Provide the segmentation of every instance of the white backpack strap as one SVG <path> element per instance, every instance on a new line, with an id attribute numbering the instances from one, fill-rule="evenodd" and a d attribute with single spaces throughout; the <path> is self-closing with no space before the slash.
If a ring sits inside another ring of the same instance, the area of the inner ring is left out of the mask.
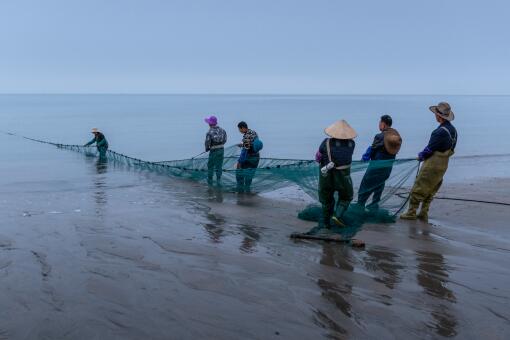
<path id="1" fill-rule="evenodd" d="M 332 162 L 331 152 L 330 143 L 330 139 L 328 138 L 326 142 L 327 155 L 328 157 L 329 162 Z"/>

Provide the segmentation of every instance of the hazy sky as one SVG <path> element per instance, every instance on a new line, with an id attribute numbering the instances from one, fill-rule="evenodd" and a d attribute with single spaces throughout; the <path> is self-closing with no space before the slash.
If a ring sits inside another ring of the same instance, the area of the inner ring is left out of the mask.
<path id="1" fill-rule="evenodd" d="M 0 0 L 0 92 L 63 93 L 282 93 L 354 94 L 510 94 L 510 1 L 430 0 L 329 0 L 181 0 Z"/>

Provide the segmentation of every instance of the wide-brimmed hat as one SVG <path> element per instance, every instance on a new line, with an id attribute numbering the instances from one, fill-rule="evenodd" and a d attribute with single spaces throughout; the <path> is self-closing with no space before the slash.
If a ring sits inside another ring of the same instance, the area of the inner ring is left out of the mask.
<path id="1" fill-rule="evenodd" d="M 91 133 L 100 133 L 99 129 L 95 128 L 94 127 L 91 131 Z"/>
<path id="2" fill-rule="evenodd" d="M 204 119 L 204 121 L 208 124 L 213 126 L 217 125 L 218 121 L 217 117 L 213 115 L 211 116 L 210 116 Z"/>
<path id="3" fill-rule="evenodd" d="M 429 107 L 430 111 L 431 111 L 442 118 L 448 121 L 453 121 L 455 117 L 455 116 L 450 106 L 447 102 L 440 102 L 438 105 Z"/>
<path id="4" fill-rule="evenodd" d="M 402 143 L 402 139 L 400 135 L 397 130 L 390 128 L 384 131 L 384 147 L 387 153 L 391 154 L 392 155 L 396 155 L 400 150 Z"/>
<path id="5" fill-rule="evenodd" d="M 341 120 L 334 123 L 328 127 L 324 130 L 327 135 L 333 138 L 340 139 L 352 139 L 356 137 L 357 135 L 356 131 L 344 120 Z"/>

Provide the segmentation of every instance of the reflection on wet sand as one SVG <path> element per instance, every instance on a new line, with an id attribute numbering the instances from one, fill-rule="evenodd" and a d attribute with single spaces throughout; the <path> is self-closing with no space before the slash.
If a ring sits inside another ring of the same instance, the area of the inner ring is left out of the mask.
<path id="1" fill-rule="evenodd" d="M 456 302 L 456 298 L 453 292 L 447 288 L 448 280 L 448 269 L 445 263 L 444 258 L 441 254 L 425 251 L 416 251 L 416 257 L 418 264 L 417 283 L 424 288 L 425 292 L 430 295 L 441 300 L 441 302 L 433 305 L 431 315 L 434 319 L 434 323 L 430 327 L 434 328 L 439 335 L 447 337 L 455 336 L 457 333 L 456 328 L 458 323 L 455 317 L 449 309 L 449 305 Z"/>
<path id="2" fill-rule="evenodd" d="M 106 180 L 106 175 L 108 168 L 108 164 L 106 159 L 99 158 L 96 163 L 96 170 L 97 176 L 94 176 L 94 185 L 95 189 L 94 193 L 94 197 L 96 204 L 96 215 L 103 216 L 104 205 L 107 204 L 107 195 L 105 191 L 107 187 Z"/>
<path id="3" fill-rule="evenodd" d="M 224 218 L 216 214 L 208 213 L 207 218 L 211 223 L 204 224 L 204 228 L 206 231 L 209 238 L 212 243 L 221 243 L 221 239 L 228 235 L 238 234 L 234 230 L 230 231 L 226 229 L 225 220 Z M 244 253 L 250 253 L 255 251 L 257 244 L 260 239 L 260 228 L 250 225 L 241 224 L 237 225 L 232 225 L 231 228 L 237 228 L 242 234 L 242 238 L 239 250 Z"/>
<path id="4" fill-rule="evenodd" d="M 394 289 L 395 287 L 401 280 L 398 272 L 404 268 L 398 261 L 400 256 L 394 253 L 387 248 L 381 247 L 372 247 L 366 251 L 368 256 L 364 261 L 367 269 L 376 273 L 381 271 L 386 275 L 376 276 L 373 280 L 380 282 L 390 289 Z"/>
<path id="5" fill-rule="evenodd" d="M 224 200 L 224 193 L 222 189 L 217 187 L 213 187 L 209 186 L 207 190 L 207 196 L 210 201 L 214 201 L 218 203 L 222 203 Z"/>
<path id="6" fill-rule="evenodd" d="M 243 239 L 241 242 L 240 248 L 241 252 L 248 253 L 252 252 L 255 250 L 257 243 L 258 242 L 260 238 L 260 234 L 257 227 L 246 225 L 241 225 L 240 229 L 244 235 L 243 234 Z"/>
<path id="7" fill-rule="evenodd" d="M 319 278 L 317 283 L 322 292 L 321 296 L 331 303 L 344 315 L 349 318 L 353 318 L 352 308 L 351 304 L 347 301 L 346 297 L 352 294 L 352 284 L 345 282 L 341 283 L 332 282 L 323 278 Z M 320 264 L 353 273 L 354 267 L 349 261 L 350 257 L 350 248 L 336 244 L 324 243 L 322 247 L 322 255 L 320 260 Z M 330 338 L 343 338 L 347 333 L 346 329 L 339 325 L 337 318 L 330 316 L 324 311 L 316 310 L 316 323 L 328 330 Z M 337 276 L 340 281 L 341 274 Z"/>
<path id="8" fill-rule="evenodd" d="M 206 231 L 212 243 L 220 243 L 221 241 L 221 237 L 223 236 L 224 232 L 224 228 L 225 220 L 221 217 L 215 214 L 209 213 L 208 215 L 207 213 L 207 218 L 212 222 L 204 224 L 204 228 Z"/>

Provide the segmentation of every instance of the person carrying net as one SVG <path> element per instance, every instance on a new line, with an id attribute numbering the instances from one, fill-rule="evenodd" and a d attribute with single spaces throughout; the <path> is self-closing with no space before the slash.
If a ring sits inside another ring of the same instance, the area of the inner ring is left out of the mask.
<path id="1" fill-rule="evenodd" d="M 353 186 L 350 174 L 353 153 L 355 146 L 354 139 L 357 135 L 356 131 L 344 120 L 336 122 L 324 130 L 329 137 L 322 142 L 316 155 L 316 161 L 320 164 L 321 172 L 318 191 L 319 195 L 319 200 L 322 205 L 322 217 L 321 226 L 331 230 L 331 220 L 338 226 L 345 227 L 346 225 L 342 218 L 344 214 L 347 210 L 353 198 Z M 335 193 L 338 193 L 338 200 L 335 205 Z"/>
<path id="2" fill-rule="evenodd" d="M 212 116 L 205 118 L 205 122 L 209 125 L 209 130 L 206 135 L 205 144 L 205 151 L 209 152 L 208 163 L 208 176 L 207 181 L 209 185 L 212 185 L 214 172 L 216 175 L 217 184 L 220 185 L 224 156 L 224 146 L 227 141 L 227 134 L 225 130 L 218 126 L 218 120 L 216 116 Z"/>
<path id="3" fill-rule="evenodd" d="M 443 101 L 436 106 L 428 107 L 433 112 L 437 121 L 440 125 L 432 133 L 428 144 L 423 151 L 419 153 L 418 158 L 423 163 L 410 194 L 408 211 L 400 216 L 401 219 L 412 220 L 420 219 L 428 223 L 428 214 L 429 208 L 434 196 L 442 185 L 444 175 L 448 169 L 449 159 L 454 153 L 457 142 L 457 132 L 455 128 L 451 123 L 455 116 L 449 104 Z M 417 211 L 421 204 L 421 211 L 417 216 Z"/>
<path id="4" fill-rule="evenodd" d="M 253 130 L 249 129 L 247 123 L 242 120 L 238 125 L 239 132 L 243 134 L 242 143 L 238 145 L 241 149 L 241 153 L 236 166 L 238 170 L 236 173 L 237 191 L 241 193 L 251 191 L 251 185 L 257 168 L 260 161 L 260 150 L 262 149 L 263 145 L 259 138 L 257 133 Z"/>
<path id="5" fill-rule="evenodd" d="M 366 172 L 361 182 L 358 192 L 358 198 L 357 203 L 360 208 L 365 209 L 366 202 L 373 193 L 371 204 L 367 208 L 371 211 L 378 211 L 379 205 L 385 187 L 385 183 L 391 175 L 395 158 L 401 147 L 402 139 L 398 131 L 392 128 L 392 118 L 388 115 L 384 115 L 380 118 L 379 125 L 380 133 L 375 136 L 372 145 L 366 151 L 362 157 L 362 161 L 370 161 Z"/>
<path id="6" fill-rule="evenodd" d="M 109 145 L 103 133 L 100 132 L 97 128 L 93 128 L 91 132 L 94 136 L 94 138 L 83 146 L 89 146 L 95 143 L 101 160 L 104 160 L 106 157 L 106 153 L 108 149 Z"/>

